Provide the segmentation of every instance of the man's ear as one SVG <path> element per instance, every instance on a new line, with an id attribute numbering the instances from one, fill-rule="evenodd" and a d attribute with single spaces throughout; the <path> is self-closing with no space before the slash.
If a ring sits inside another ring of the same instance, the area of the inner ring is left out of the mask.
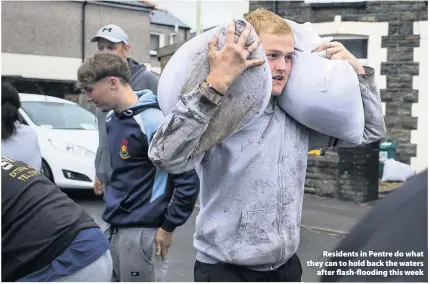
<path id="1" fill-rule="evenodd" d="M 114 77 L 109 77 L 109 87 L 112 89 L 117 89 L 120 83 L 120 80 L 118 78 Z"/>
<path id="2" fill-rule="evenodd" d="M 131 45 L 127 44 L 125 44 L 124 47 L 124 49 L 127 54 L 127 57 L 129 53 L 131 48 Z"/>

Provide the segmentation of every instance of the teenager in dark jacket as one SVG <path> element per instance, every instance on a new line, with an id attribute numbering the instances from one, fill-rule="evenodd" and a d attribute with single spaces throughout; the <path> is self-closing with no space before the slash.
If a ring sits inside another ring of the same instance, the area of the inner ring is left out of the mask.
<path id="1" fill-rule="evenodd" d="M 2 282 L 53 282 L 109 282 L 112 275 L 112 261 L 108 241 L 92 218 L 78 205 L 65 194 L 54 184 L 40 172 L 29 165 L 17 160 L 3 156 L 1 160 L 2 174 L 1 184 L 2 236 Z"/>
<path id="2" fill-rule="evenodd" d="M 165 260 L 175 228 L 185 223 L 192 213 L 199 191 L 199 180 L 194 170 L 175 175 L 171 174 L 154 166 L 148 156 L 148 148 L 154 134 L 164 118 L 154 95 L 150 90 L 134 92 L 130 85 L 130 72 L 126 63 L 120 56 L 110 53 L 98 53 L 86 61 L 78 70 L 78 83 L 85 91 L 89 99 L 103 110 L 110 110 L 106 122 L 109 152 L 111 157 L 112 175 L 104 194 L 106 205 L 102 218 L 111 225 L 109 233 L 114 266 L 114 279 L 122 282 L 155 281 L 164 281 L 168 264 Z"/>
<path id="3" fill-rule="evenodd" d="M 110 24 L 101 28 L 94 38 L 90 41 L 96 42 L 99 52 L 112 52 L 126 58 L 131 73 L 130 86 L 134 91 L 147 89 L 150 90 L 155 94 L 157 93 L 158 79 L 153 73 L 147 70 L 146 66 L 129 57 L 130 46 L 128 40 L 128 35 L 117 25 Z M 99 137 L 99 145 L 97 150 L 95 163 L 96 171 L 94 190 L 97 195 L 101 195 L 103 193 L 103 189 L 109 184 L 112 172 L 112 168 L 110 162 L 110 157 L 107 142 L 106 124 L 105 123 L 108 110 L 104 111 L 97 107 L 96 112 L 96 116 L 98 121 Z"/>

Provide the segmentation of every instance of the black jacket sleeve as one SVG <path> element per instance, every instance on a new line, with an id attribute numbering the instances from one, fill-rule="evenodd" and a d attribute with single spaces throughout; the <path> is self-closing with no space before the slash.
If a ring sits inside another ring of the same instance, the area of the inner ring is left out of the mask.
<path id="1" fill-rule="evenodd" d="M 175 188 L 171 202 L 165 214 L 165 220 L 162 225 L 162 229 L 168 232 L 173 232 L 175 228 L 184 224 L 192 214 L 196 202 L 198 197 L 200 185 L 199 179 L 195 170 L 191 170 L 180 174 L 169 174 L 169 178 L 171 178 Z"/>

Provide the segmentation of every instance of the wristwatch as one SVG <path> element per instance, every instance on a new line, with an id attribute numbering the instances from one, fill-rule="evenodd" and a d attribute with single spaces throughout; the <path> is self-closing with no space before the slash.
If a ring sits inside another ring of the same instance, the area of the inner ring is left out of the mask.
<path id="1" fill-rule="evenodd" d="M 221 96 L 224 96 L 224 94 L 223 94 L 214 88 L 207 80 L 206 78 L 204 81 L 204 82 L 210 90 L 211 90 Z"/>

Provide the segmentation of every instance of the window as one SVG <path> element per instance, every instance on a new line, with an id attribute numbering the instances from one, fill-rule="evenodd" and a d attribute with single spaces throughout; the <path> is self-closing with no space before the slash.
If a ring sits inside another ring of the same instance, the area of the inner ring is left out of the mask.
<path id="1" fill-rule="evenodd" d="M 337 41 L 342 43 L 348 51 L 350 51 L 361 63 L 362 64 L 367 64 L 368 62 L 368 37 L 366 36 L 348 35 L 325 35 L 321 37 L 327 37 L 329 36 L 334 37 L 333 41 Z"/>
<path id="2" fill-rule="evenodd" d="M 150 34 L 150 55 L 152 56 L 156 56 L 157 54 L 157 49 L 158 49 L 164 46 L 164 34 L 154 32 Z"/>
<path id="3" fill-rule="evenodd" d="M 157 50 L 160 46 L 160 35 L 155 34 L 151 34 L 150 37 L 150 50 Z"/>
<path id="4" fill-rule="evenodd" d="M 96 117 L 89 111 L 77 105 L 71 104 L 48 102 L 31 102 L 27 101 L 21 103 L 23 110 L 34 123 L 39 126 L 56 129 L 68 129 L 91 130 L 97 129 Z"/>
<path id="5" fill-rule="evenodd" d="M 366 6 L 366 2 L 369 0 L 305 0 L 304 2 L 310 5 L 312 9 L 329 8 L 365 8 Z"/>
<path id="6" fill-rule="evenodd" d="M 169 44 L 171 45 L 175 43 L 176 33 L 171 33 L 169 37 Z"/>
<path id="7" fill-rule="evenodd" d="M 21 113 L 18 113 L 18 121 L 23 124 L 28 125 L 27 121 L 25 120 Z"/>

